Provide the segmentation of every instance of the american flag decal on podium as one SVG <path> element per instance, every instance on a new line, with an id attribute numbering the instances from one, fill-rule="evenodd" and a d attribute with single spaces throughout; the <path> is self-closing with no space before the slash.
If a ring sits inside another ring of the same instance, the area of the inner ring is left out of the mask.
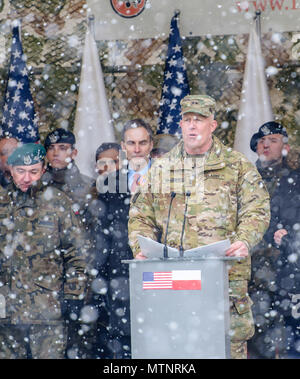
<path id="1" fill-rule="evenodd" d="M 201 290 L 201 270 L 172 270 L 174 271 L 162 272 L 143 272 L 143 289 L 146 290 L 162 289 L 181 290 Z"/>

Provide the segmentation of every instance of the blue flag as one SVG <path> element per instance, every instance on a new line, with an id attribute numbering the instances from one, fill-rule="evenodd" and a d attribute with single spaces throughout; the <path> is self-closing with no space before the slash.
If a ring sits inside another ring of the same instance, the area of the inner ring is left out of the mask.
<path id="1" fill-rule="evenodd" d="M 180 113 L 181 112 L 180 103 L 181 99 L 190 93 L 189 87 L 183 55 L 181 39 L 177 23 L 179 15 L 175 14 L 171 21 L 169 41 L 167 56 L 164 74 L 164 79 L 160 104 L 158 127 L 157 134 L 173 134 L 180 133 L 179 122 L 181 118 Z"/>
<path id="2" fill-rule="evenodd" d="M 25 59 L 19 35 L 19 27 L 17 26 L 12 29 L 12 37 L 11 54 L 8 81 L 5 96 L 2 121 L 2 124 L 0 128 L 0 137 L 13 137 L 24 143 L 35 142 L 39 141 L 40 139 L 34 108 L 34 105 L 30 91 L 30 88 Z"/>

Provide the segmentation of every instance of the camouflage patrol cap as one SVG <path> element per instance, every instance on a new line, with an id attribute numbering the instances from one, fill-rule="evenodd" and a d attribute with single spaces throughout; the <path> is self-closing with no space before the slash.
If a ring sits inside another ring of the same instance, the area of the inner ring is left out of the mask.
<path id="1" fill-rule="evenodd" d="M 15 149 L 11 155 L 9 156 L 7 160 L 7 164 L 11 166 L 27 166 L 34 165 L 38 163 L 43 161 L 46 154 L 46 152 L 44 148 L 41 144 L 33 143 L 27 143 Z"/>
<path id="2" fill-rule="evenodd" d="M 262 138 L 267 135 L 278 134 L 279 134 L 283 135 L 286 139 L 285 143 L 286 141 L 287 143 L 288 135 L 285 128 L 280 124 L 274 121 L 270 121 L 265 123 L 259 128 L 259 129 L 257 133 L 253 134 L 253 135 L 250 142 L 250 147 L 252 151 L 256 152 L 258 140 Z"/>
<path id="3" fill-rule="evenodd" d="M 209 117 L 209 116 L 214 114 L 216 105 L 216 101 L 211 97 L 207 95 L 187 95 L 182 99 L 180 104 L 181 106 L 181 111 L 182 115 L 189 112 L 198 113 L 202 115 L 202 116 Z"/>
<path id="4" fill-rule="evenodd" d="M 44 144 L 46 150 L 48 150 L 48 149 L 51 144 L 62 143 L 67 143 L 73 145 L 77 142 L 76 141 L 74 134 L 70 131 L 66 130 L 62 128 L 59 128 L 49 133 L 46 138 Z"/>

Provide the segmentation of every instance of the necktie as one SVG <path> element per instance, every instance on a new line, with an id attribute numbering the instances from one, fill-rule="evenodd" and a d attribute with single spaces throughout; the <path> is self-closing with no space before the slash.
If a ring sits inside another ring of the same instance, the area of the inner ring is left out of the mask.
<path id="1" fill-rule="evenodd" d="M 133 180 L 130 190 L 132 194 L 133 193 L 136 191 L 136 190 L 139 184 L 139 180 L 141 176 L 140 174 L 136 173 L 135 175 L 134 173 Z"/>

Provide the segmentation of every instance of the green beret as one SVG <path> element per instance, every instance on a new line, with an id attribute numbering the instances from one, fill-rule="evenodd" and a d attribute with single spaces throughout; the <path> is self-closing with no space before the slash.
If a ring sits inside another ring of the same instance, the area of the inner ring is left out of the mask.
<path id="1" fill-rule="evenodd" d="M 27 143 L 15 149 L 11 155 L 9 156 L 7 160 L 7 164 L 13 166 L 24 166 L 22 165 L 29 166 L 34 165 L 38 163 L 43 161 L 46 154 L 46 150 L 45 149 L 41 144 L 31 143 Z"/>

